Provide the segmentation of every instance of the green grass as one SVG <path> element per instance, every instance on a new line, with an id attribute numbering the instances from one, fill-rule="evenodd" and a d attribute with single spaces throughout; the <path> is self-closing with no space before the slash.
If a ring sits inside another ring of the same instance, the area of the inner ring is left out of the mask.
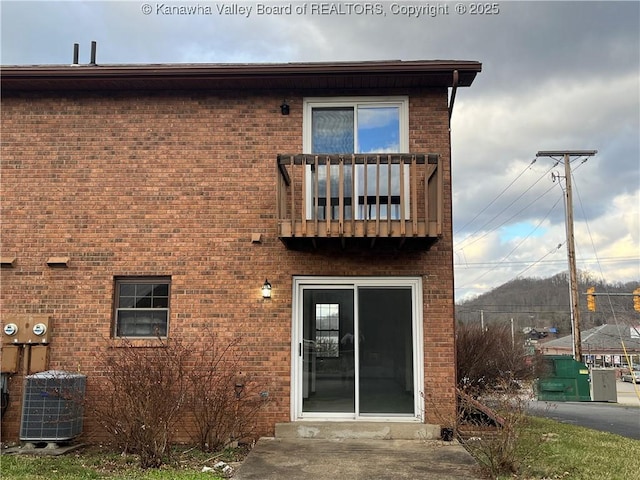
<path id="1" fill-rule="evenodd" d="M 616 435 L 536 417 L 531 417 L 521 436 L 522 442 L 519 448 L 519 455 L 522 459 L 521 470 L 515 478 L 528 480 L 539 479 L 584 480 L 623 480 L 640 479 L 640 441 L 627 438 Z"/>
<path id="2" fill-rule="evenodd" d="M 530 417 L 520 436 L 519 455 L 520 470 L 516 475 L 499 477 L 503 479 L 536 480 L 628 480 L 640 478 L 640 441 L 572 425 L 565 424 L 542 418 Z M 39 457 L 23 455 L 1 455 L 0 460 L 0 477 L 4 480 L 48 480 L 53 478 L 61 480 L 191 480 L 200 479 L 219 480 L 223 478 L 210 473 L 200 473 L 203 466 L 213 466 L 219 458 L 230 462 L 234 456 L 232 451 L 220 456 L 203 453 L 193 449 L 176 453 L 171 464 L 154 470 L 140 470 L 135 457 L 131 455 L 126 456 L 96 448 L 88 448 L 57 457 Z"/>
<path id="3" fill-rule="evenodd" d="M 134 455 L 125 456 L 102 449 L 94 448 L 87 448 L 60 456 L 2 455 L 0 459 L 0 479 L 7 480 L 88 480 L 192 480 L 200 479 L 217 480 L 224 478 L 211 472 L 201 473 L 203 465 L 211 467 L 220 459 L 229 460 L 229 455 L 214 455 L 192 450 L 176 454 L 172 462 L 157 469 L 141 470 Z"/>

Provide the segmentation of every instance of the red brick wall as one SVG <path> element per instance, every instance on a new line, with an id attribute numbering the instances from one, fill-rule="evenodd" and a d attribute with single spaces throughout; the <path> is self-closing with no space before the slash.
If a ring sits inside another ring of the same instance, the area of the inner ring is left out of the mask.
<path id="1" fill-rule="evenodd" d="M 302 94 L 294 92 L 256 93 L 126 93 L 5 96 L 2 100 L 2 256 L 16 255 L 15 267 L 2 269 L 2 313 L 49 313 L 51 320 L 50 368 L 84 372 L 90 378 L 98 374 L 95 352 L 111 334 L 114 276 L 143 275 L 172 276 L 170 337 L 196 338 L 203 324 L 224 336 L 242 333 L 247 352 L 245 369 L 264 378 L 272 401 L 261 416 L 261 431 L 272 434 L 274 422 L 289 421 L 289 406 L 292 275 L 421 275 L 424 287 L 426 418 L 429 423 L 441 423 L 441 417 L 453 414 L 454 384 L 453 288 L 449 143 L 446 90 L 432 92 L 373 92 L 369 94 L 410 94 L 410 150 L 441 153 L 444 164 L 445 195 L 444 236 L 427 252 L 335 252 L 331 254 L 288 251 L 276 236 L 276 154 L 302 151 Z M 16 440 L 19 431 L 21 375 L 14 375 L 10 384 L 12 402 L 2 422 L 2 440 Z M 45 261 L 52 256 L 70 256 L 68 268 L 49 268 Z M 273 299 L 265 303 L 259 293 L 265 277 L 273 284 Z M 279 106 L 285 96 L 291 105 L 290 116 L 281 116 Z M 251 233 L 261 233 L 263 242 L 251 244 Z"/>

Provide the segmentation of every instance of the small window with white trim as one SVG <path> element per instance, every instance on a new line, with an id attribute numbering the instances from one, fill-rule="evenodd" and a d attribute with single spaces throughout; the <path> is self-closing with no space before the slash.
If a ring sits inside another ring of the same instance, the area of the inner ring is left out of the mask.
<path id="1" fill-rule="evenodd" d="M 167 338 L 169 317 L 170 285 L 170 277 L 124 277 L 115 279 L 114 331 L 114 336 L 132 338 L 137 337 Z"/>
<path id="2" fill-rule="evenodd" d="M 408 153 L 409 140 L 408 129 L 408 97 L 403 96 L 387 97 L 362 97 L 308 98 L 304 100 L 303 139 L 304 154 L 373 154 Z M 400 164 L 366 165 L 345 165 L 342 177 L 342 201 L 345 219 L 400 218 L 400 178 Z M 307 171 L 307 218 L 323 220 L 327 218 L 337 218 L 338 200 L 340 177 L 337 165 L 331 165 L 327 173 L 327 165 L 309 165 Z M 374 201 L 375 197 L 388 197 L 392 200 L 384 204 Z M 404 191 L 408 193 L 408 165 L 406 170 Z M 404 202 L 406 206 L 405 219 L 409 217 L 408 202 Z M 327 189 L 331 192 L 331 199 L 327 198 Z M 311 208 L 317 204 L 321 208 Z"/>
<path id="3" fill-rule="evenodd" d="M 339 304 L 319 304 L 316 304 L 316 343 L 315 348 L 317 357 L 339 357 L 339 342 L 340 326 L 339 321 L 340 317 Z"/>

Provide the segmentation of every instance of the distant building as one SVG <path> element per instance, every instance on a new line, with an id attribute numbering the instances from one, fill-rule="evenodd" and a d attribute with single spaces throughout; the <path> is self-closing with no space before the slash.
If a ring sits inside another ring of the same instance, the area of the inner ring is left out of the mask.
<path id="1" fill-rule="evenodd" d="M 627 365 L 628 361 L 625 357 L 625 350 L 633 365 L 640 365 L 640 336 L 635 328 L 625 325 L 605 324 L 582 332 L 581 336 L 582 344 L 583 361 L 589 365 L 599 367 L 617 367 Z M 560 338 L 541 343 L 536 346 L 537 350 L 546 355 L 572 355 L 573 347 L 572 335 L 568 335 Z"/>

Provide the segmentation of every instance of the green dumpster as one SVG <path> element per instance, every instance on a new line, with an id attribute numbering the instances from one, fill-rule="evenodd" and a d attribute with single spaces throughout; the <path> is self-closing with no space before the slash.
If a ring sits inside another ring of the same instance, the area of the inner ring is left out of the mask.
<path id="1" fill-rule="evenodd" d="M 572 356 L 544 356 L 546 367 L 544 376 L 538 380 L 538 400 L 545 401 L 591 401 L 589 379 L 589 371 L 586 365 L 577 361 Z"/>

